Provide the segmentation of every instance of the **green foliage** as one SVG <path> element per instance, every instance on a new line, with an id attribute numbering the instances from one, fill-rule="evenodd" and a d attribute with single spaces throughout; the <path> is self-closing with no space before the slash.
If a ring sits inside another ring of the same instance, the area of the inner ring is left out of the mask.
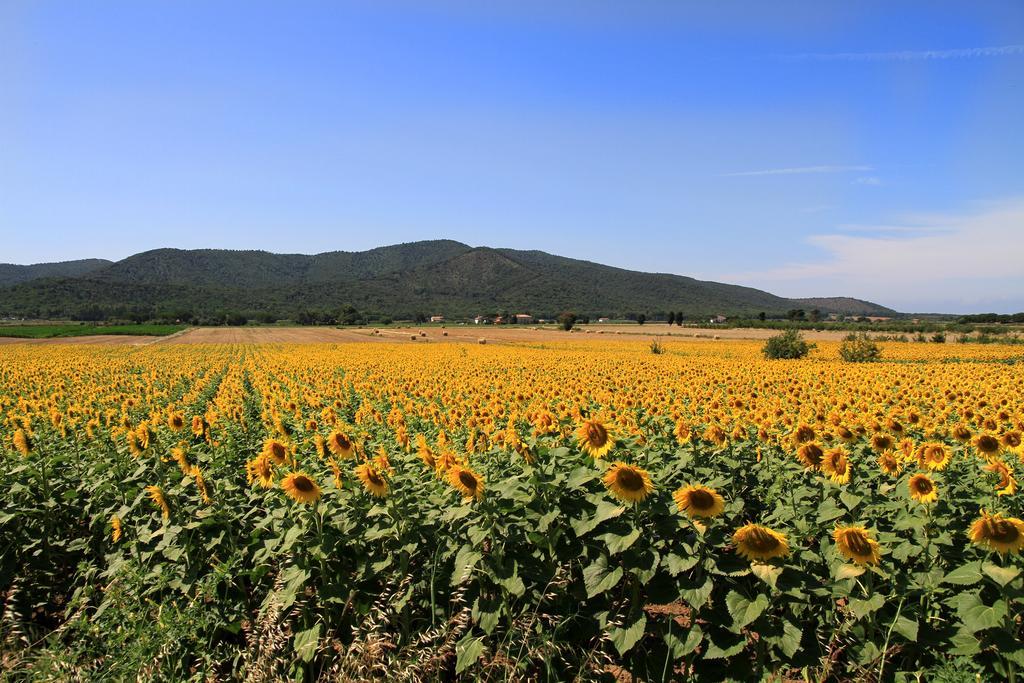
<path id="1" fill-rule="evenodd" d="M 572 330 L 578 319 L 578 317 L 575 313 L 569 312 L 563 312 L 558 317 L 558 321 L 559 325 L 564 331 L 568 331 Z"/>
<path id="2" fill-rule="evenodd" d="M 184 325 L 159 325 L 151 324 L 129 325 L 45 325 L 27 324 L 25 325 L 16 325 L 0 326 L 0 337 L 9 337 L 35 339 L 100 335 L 123 335 L 166 336 L 185 329 Z"/>
<path id="3" fill-rule="evenodd" d="M 40 319 L 77 318 L 94 320 L 143 315 L 144 319 L 184 319 L 181 312 L 205 320 L 222 319 L 225 312 L 238 312 L 252 318 L 261 313 L 291 320 L 298 309 L 337 315 L 339 302 L 349 302 L 365 316 L 410 319 L 418 312 L 468 318 L 494 311 L 525 312 L 550 319 L 563 310 L 622 317 L 630 311 L 655 310 L 668 304 L 699 318 L 715 313 L 755 315 L 759 311 L 783 312 L 795 304 L 828 311 L 888 315 L 888 308 L 853 299 L 789 300 L 760 290 L 672 275 L 641 273 L 534 251 L 470 247 L 454 241 L 436 240 L 389 246 L 362 252 L 331 252 L 310 256 L 249 251 L 159 249 L 135 255 L 113 264 L 95 261 L 74 269 L 11 266 L 13 275 L 5 278 L 0 266 L 0 313 Z M 681 310 L 675 320 L 682 323 Z"/>
<path id="4" fill-rule="evenodd" d="M 881 348 L 865 333 L 851 334 L 845 337 L 840 346 L 839 353 L 841 358 L 847 362 L 873 362 L 881 359 Z"/>
<path id="5" fill-rule="evenodd" d="M 769 338 L 762 349 L 764 357 L 771 360 L 784 359 L 797 359 L 805 357 L 816 346 L 812 343 L 808 343 L 797 330 L 791 329 Z"/>

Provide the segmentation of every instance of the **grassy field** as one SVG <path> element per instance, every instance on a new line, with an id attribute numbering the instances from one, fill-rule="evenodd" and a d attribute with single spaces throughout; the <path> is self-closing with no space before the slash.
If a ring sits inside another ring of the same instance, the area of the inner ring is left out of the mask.
<path id="1" fill-rule="evenodd" d="M 0 676 L 7 680 L 649 680 L 933 680 L 1008 680 L 1024 665 L 1021 618 L 1024 614 L 1024 506 L 1014 474 L 1021 467 L 1024 400 L 1016 347 L 883 342 L 881 363 L 841 362 L 837 342 L 824 340 L 803 360 L 767 361 L 758 342 L 664 338 L 659 355 L 644 340 L 565 334 L 543 344 L 423 343 L 272 344 L 197 344 L 99 347 L 10 345 L 0 358 L 0 600 Z"/>
<path id="2" fill-rule="evenodd" d="M 186 326 L 178 325 L 158 325 L 154 324 L 124 325 L 91 325 L 69 324 L 25 324 L 21 325 L 0 325 L 0 337 L 7 337 L 33 339 L 42 339 L 100 335 L 165 336 L 184 330 Z"/>

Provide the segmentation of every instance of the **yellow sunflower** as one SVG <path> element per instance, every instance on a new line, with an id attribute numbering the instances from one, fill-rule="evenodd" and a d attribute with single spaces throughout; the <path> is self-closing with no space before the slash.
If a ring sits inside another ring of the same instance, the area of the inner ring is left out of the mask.
<path id="1" fill-rule="evenodd" d="M 680 511 L 692 519 L 701 518 L 713 518 L 719 516 L 724 510 L 724 499 L 717 491 L 706 486 L 698 484 L 683 487 L 673 493 L 673 497 Z"/>
<path id="2" fill-rule="evenodd" d="M 321 489 L 315 481 L 302 471 L 289 473 L 281 482 L 281 487 L 289 497 L 299 503 L 308 504 L 316 502 L 321 495 Z"/>
<path id="3" fill-rule="evenodd" d="M 936 501 L 938 497 L 937 488 L 934 482 L 928 475 L 919 473 L 912 476 L 908 482 L 908 486 L 911 498 L 922 504 L 928 504 Z"/>
<path id="4" fill-rule="evenodd" d="M 271 460 L 268 456 L 261 454 L 252 460 L 246 463 L 247 477 L 250 484 L 256 483 L 263 488 L 270 488 L 274 485 L 275 479 L 274 469 Z"/>
<path id="5" fill-rule="evenodd" d="M 161 509 L 162 515 L 165 520 L 169 519 L 170 511 L 168 504 L 161 488 L 157 486 L 153 485 L 146 487 L 146 491 L 150 499 Z"/>
<path id="6" fill-rule="evenodd" d="M 185 418 L 181 413 L 175 412 L 169 413 L 167 424 L 172 431 L 181 431 L 185 426 Z"/>
<path id="7" fill-rule="evenodd" d="M 602 458 L 614 447 L 614 439 L 605 426 L 595 417 L 584 422 L 576 432 L 577 439 L 582 449 L 594 458 Z"/>
<path id="8" fill-rule="evenodd" d="M 27 457 L 32 452 L 34 445 L 32 439 L 24 429 L 18 428 L 13 435 L 13 444 L 16 450 L 22 455 Z"/>
<path id="9" fill-rule="evenodd" d="M 972 543 L 987 547 L 1002 554 L 1010 553 L 1018 554 L 1024 546 L 1024 520 L 1012 517 L 1002 517 L 999 513 L 991 514 L 983 510 L 980 517 L 974 521 L 969 530 L 969 537 Z"/>
<path id="10" fill-rule="evenodd" d="M 607 489 L 616 497 L 623 501 L 633 503 L 643 500 L 655 490 L 648 473 L 644 469 L 622 462 L 617 462 L 608 469 L 603 478 L 603 482 Z"/>
<path id="11" fill-rule="evenodd" d="M 845 451 L 841 448 L 835 448 L 826 452 L 820 466 L 821 471 L 828 476 L 833 483 L 840 484 L 845 484 L 850 481 L 851 473 L 851 468 L 849 460 Z"/>
<path id="12" fill-rule="evenodd" d="M 378 470 L 370 462 L 365 462 L 355 468 L 355 473 L 369 493 L 377 497 L 383 497 L 387 495 L 389 488 L 388 483 Z"/>
<path id="13" fill-rule="evenodd" d="M 884 473 L 891 476 L 898 474 L 902 469 L 902 464 L 894 451 L 890 450 L 881 454 L 877 460 L 880 470 Z"/>
<path id="14" fill-rule="evenodd" d="M 482 500 L 484 492 L 484 481 L 481 475 L 470 468 L 460 464 L 456 464 L 448 470 L 447 475 L 449 483 L 467 499 L 475 498 L 477 500 Z"/>
<path id="15" fill-rule="evenodd" d="M 999 475 L 1000 480 L 995 487 L 998 495 L 1010 495 L 1016 492 L 1017 488 L 1017 482 L 1013 474 L 1012 468 L 1001 459 L 997 457 L 991 460 L 988 465 L 983 467 L 984 470 Z"/>
<path id="16" fill-rule="evenodd" d="M 996 437 L 986 433 L 980 433 L 972 439 L 972 443 L 977 451 L 983 456 L 988 458 L 996 455 L 1000 452 L 1002 445 Z"/>
<path id="17" fill-rule="evenodd" d="M 772 529 L 758 524 L 750 523 L 737 530 L 733 535 L 732 539 L 739 554 L 752 561 L 763 561 L 788 556 L 790 552 L 787 536 Z"/>
<path id="18" fill-rule="evenodd" d="M 877 433 L 871 436 L 870 442 L 873 449 L 879 452 L 883 452 L 894 447 L 895 441 L 892 436 L 884 433 Z"/>
<path id="19" fill-rule="evenodd" d="M 330 451 L 342 459 L 352 459 L 355 455 L 355 446 L 351 439 L 344 433 L 336 430 L 331 433 L 327 439 L 327 446 Z"/>
<path id="20" fill-rule="evenodd" d="M 113 515 L 111 519 L 112 535 L 112 540 L 115 544 L 121 539 L 122 535 L 122 523 L 120 519 L 117 515 Z"/>
<path id="21" fill-rule="evenodd" d="M 872 539 L 864 526 L 852 526 L 838 527 L 834 530 L 833 535 L 837 550 L 843 557 L 857 564 L 868 564 L 877 565 L 880 559 L 878 542 Z"/>
<path id="22" fill-rule="evenodd" d="M 952 456 L 952 452 L 946 445 L 936 442 L 932 442 L 923 445 L 918 454 L 919 465 L 924 468 L 933 471 L 946 469 L 951 460 Z"/>
<path id="23" fill-rule="evenodd" d="M 265 441 L 262 452 L 263 455 L 271 460 L 275 465 L 281 465 L 285 463 L 287 457 L 288 451 L 287 447 L 279 441 L 270 437 Z"/>
<path id="24" fill-rule="evenodd" d="M 818 442 L 806 442 L 797 449 L 797 457 L 805 468 L 815 470 L 821 466 L 823 458 L 825 454 L 822 447 Z"/>

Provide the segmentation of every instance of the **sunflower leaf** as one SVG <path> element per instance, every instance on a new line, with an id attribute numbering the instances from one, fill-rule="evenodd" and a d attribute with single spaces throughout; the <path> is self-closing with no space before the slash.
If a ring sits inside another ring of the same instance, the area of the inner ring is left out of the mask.
<path id="1" fill-rule="evenodd" d="M 764 563 L 756 562 L 750 565 L 751 572 L 758 578 L 770 586 L 775 588 L 778 580 L 784 568 Z"/>
<path id="2" fill-rule="evenodd" d="M 754 600 L 749 600 L 736 591 L 730 591 L 726 598 L 726 603 L 733 620 L 732 631 L 737 632 L 759 617 L 769 605 L 768 596 L 759 593 Z"/>
<path id="3" fill-rule="evenodd" d="M 986 629 L 996 627 L 1002 624 L 1008 610 L 1006 602 L 1001 600 L 997 601 L 991 606 L 985 604 L 978 593 L 961 593 L 957 601 L 957 611 L 965 628 L 973 633 Z"/>
<path id="4" fill-rule="evenodd" d="M 1005 586 L 1019 576 L 1022 571 L 1016 567 L 1003 567 L 990 563 L 985 563 L 982 567 L 982 571 L 991 579 L 1001 586 Z"/>
<path id="5" fill-rule="evenodd" d="M 621 579 L 623 575 L 622 567 L 609 568 L 607 558 L 603 554 L 583 570 L 584 581 L 588 599 L 604 592 L 615 586 Z"/>
<path id="6" fill-rule="evenodd" d="M 965 586 L 977 584 L 982 578 L 981 567 L 980 562 L 973 562 L 961 566 L 948 573 L 943 579 L 943 583 Z"/>
<path id="7" fill-rule="evenodd" d="M 624 535 L 620 535 L 610 532 L 605 534 L 600 537 L 605 543 L 608 549 L 610 555 L 615 555 L 629 548 L 641 536 L 640 528 L 634 528 Z"/>
<path id="8" fill-rule="evenodd" d="M 860 619 L 880 609 L 885 604 L 885 599 L 883 595 L 876 593 L 869 598 L 865 599 L 851 599 L 849 603 L 849 608 L 857 620 Z"/>
<path id="9" fill-rule="evenodd" d="M 456 645 L 456 674 L 460 674 L 477 662 L 484 650 L 484 645 L 482 637 L 473 637 L 471 633 L 467 633 Z"/>
<path id="10" fill-rule="evenodd" d="M 598 526 L 602 522 L 619 516 L 627 509 L 623 506 L 620 506 L 606 500 L 602 500 L 598 505 L 593 516 L 589 519 L 575 520 L 571 523 L 577 536 L 582 536 L 588 533 Z"/>
<path id="11" fill-rule="evenodd" d="M 296 653 L 301 660 L 305 662 L 310 662 L 316 652 L 319 640 L 321 627 L 319 622 L 311 628 L 295 633 L 293 646 Z"/>
<path id="12" fill-rule="evenodd" d="M 643 635 L 646 627 L 647 620 L 645 615 L 641 612 L 634 622 L 626 626 L 616 627 L 609 630 L 609 638 L 618 651 L 621 656 L 630 651 Z"/>

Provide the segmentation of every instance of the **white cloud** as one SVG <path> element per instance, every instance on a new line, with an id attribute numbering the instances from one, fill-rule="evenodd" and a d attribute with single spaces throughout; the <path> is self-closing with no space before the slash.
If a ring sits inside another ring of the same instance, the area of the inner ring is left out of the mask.
<path id="1" fill-rule="evenodd" d="M 736 172 L 724 174 L 724 177 L 758 176 L 775 175 L 810 174 L 823 173 L 837 173 L 859 171 L 872 171 L 873 167 L 865 165 L 823 165 L 819 166 L 793 167 Z"/>
<path id="2" fill-rule="evenodd" d="M 784 59 L 793 60 L 832 61 L 900 61 L 956 59 L 1024 55 L 1024 45 L 1008 45 L 972 48 L 916 51 L 871 52 L 863 53 L 855 52 L 833 53 L 809 53 L 783 56 Z"/>
<path id="3" fill-rule="evenodd" d="M 970 213 L 918 216 L 901 223 L 872 226 L 865 225 L 840 227 L 842 231 L 872 234 L 843 234 L 839 232 L 810 236 L 807 241 L 823 252 L 823 258 L 813 262 L 795 263 L 774 269 L 723 276 L 724 281 L 740 281 L 788 296 L 855 296 L 907 311 L 965 312 L 983 310 L 1024 310 L 1024 198 L 993 204 L 980 204 Z"/>
<path id="4" fill-rule="evenodd" d="M 864 176 L 856 178 L 853 182 L 853 184 L 876 186 L 881 185 L 881 181 L 878 177 L 874 176 Z"/>

